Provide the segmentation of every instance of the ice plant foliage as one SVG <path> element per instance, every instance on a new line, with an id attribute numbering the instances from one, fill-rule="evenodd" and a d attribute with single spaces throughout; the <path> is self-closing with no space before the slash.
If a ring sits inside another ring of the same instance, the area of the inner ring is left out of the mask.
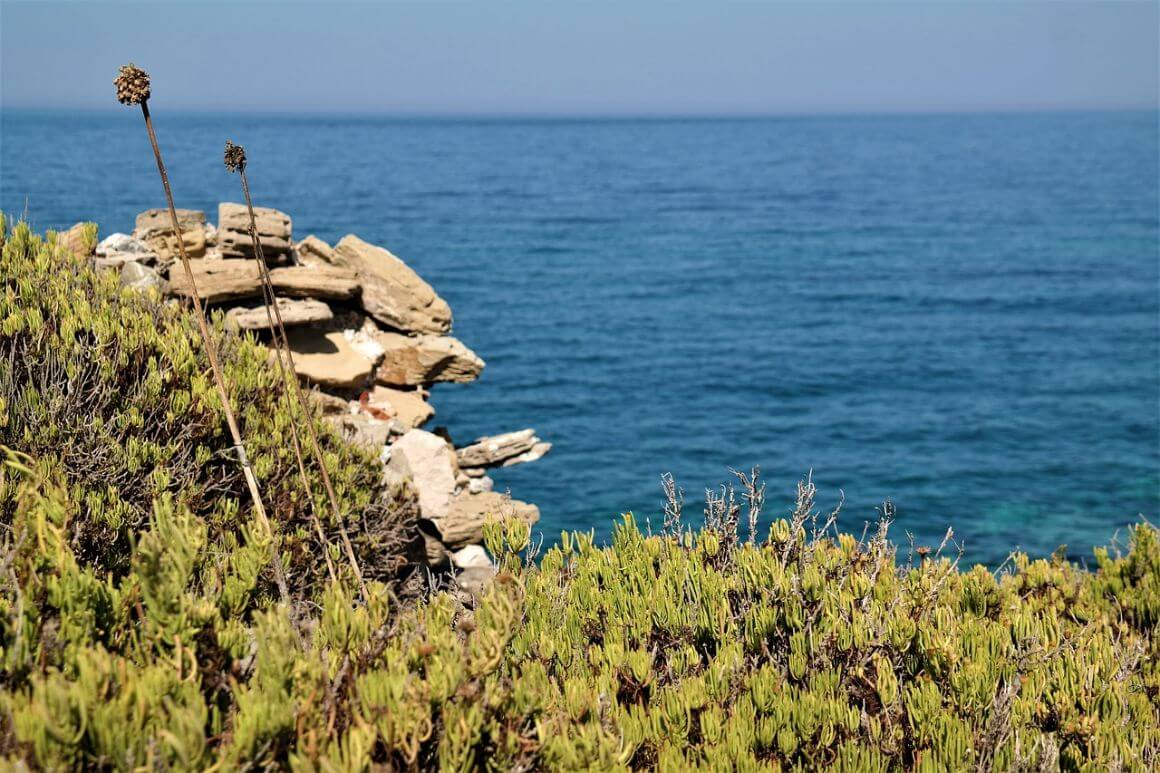
<path id="1" fill-rule="evenodd" d="M 266 547 L 253 608 L 265 608 L 268 593 L 277 591 L 269 556 L 269 540 L 249 505 L 248 488 L 235 458 L 220 396 L 206 367 L 199 327 L 191 310 L 167 303 L 160 294 L 123 290 L 115 272 L 98 271 L 57 244 L 53 235 L 38 237 L 23 223 L 3 234 L 0 280 L 0 443 L 31 455 L 83 505 L 69 521 L 70 544 L 81 561 L 98 573 L 123 574 L 131 563 L 131 545 L 150 520 L 155 501 L 168 496 L 206 522 L 211 542 L 236 541 L 241 530 L 256 529 L 255 540 Z M 306 492 L 295 475 L 295 460 L 286 439 L 313 423 L 365 575 L 393 584 L 410 531 L 408 504 L 380 487 L 381 465 L 373 455 L 336 437 L 312 403 L 305 411 L 287 412 L 283 381 L 269 363 L 269 350 L 250 338 L 226 333 L 222 314 L 215 314 L 210 326 L 232 402 L 241 407 L 251 464 L 261 480 L 296 605 L 309 603 L 326 572 L 327 543 L 340 544 L 339 526 L 327 518 L 327 495 L 316 478 Z M 0 505 L 0 568 L 12 532 Z M 322 515 L 325 537 L 319 538 L 310 518 L 315 509 Z"/>
<path id="2" fill-rule="evenodd" d="M 651 535 L 626 515 L 605 547 L 588 534 L 567 534 L 534 565 L 526 561 L 531 529 L 520 521 L 491 521 L 484 538 L 501 571 L 472 606 L 444 591 L 402 606 L 377 577 L 368 577 L 365 596 L 350 575 L 334 581 L 316 567 L 303 588 L 298 633 L 264 580 L 269 546 L 264 531 L 236 507 L 242 490 L 235 467 L 229 505 L 218 503 L 217 472 L 200 477 L 192 459 L 227 471 L 216 454 L 189 449 L 185 413 L 194 405 L 196 436 L 222 434 L 213 392 L 195 363 L 196 332 L 183 310 L 146 302 L 89 271 L 62 271 L 54 247 L 20 226 L 5 239 L 0 296 L 0 336 L 33 356 L 0 359 L 0 444 L 37 453 L 0 452 L 0 758 L 38 768 L 420 770 L 1156 770 L 1160 754 L 1160 536 L 1148 523 L 1133 529 L 1126 552 L 1098 550 L 1091 569 L 1016 554 L 1003 570 L 964 569 L 936 548 L 922 559 L 897 556 L 885 519 L 869 537 L 851 537 L 814 512 L 812 486 L 804 482 L 791 515 L 749 530 L 732 515 L 690 531 L 675 511 L 665 534 Z M 286 493 L 293 463 L 282 439 L 287 416 L 274 394 L 281 386 L 254 345 L 240 340 L 229 378 L 273 425 L 255 448 L 256 465 Z M 309 531 L 302 519 L 282 525 L 281 560 L 294 569 L 310 559 Z M 103 395 L 96 432 L 51 390 L 64 377 L 67 396 Z M 114 471 L 103 479 L 70 469 L 94 459 Z M 369 484 L 347 476 L 336 487 L 354 497 Z M 68 439 L 93 442 L 94 452 L 68 456 Z M 101 529 L 131 531 L 130 538 L 112 543 L 99 539 Z M 169 417 L 163 432 L 146 434 L 140 424 Z M 118 390 L 86 389 L 115 378 Z"/>

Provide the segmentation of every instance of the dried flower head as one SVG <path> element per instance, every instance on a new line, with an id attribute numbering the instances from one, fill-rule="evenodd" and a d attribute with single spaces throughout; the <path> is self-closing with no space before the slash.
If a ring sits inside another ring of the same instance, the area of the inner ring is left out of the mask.
<path id="1" fill-rule="evenodd" d="M 116 88 L 116 95 L 119 102 L 125 105 L 136 105 L 144 102 L 150 98 L 150 79 L 148 73 L 131 63 L 121 67 L 118 75 L 113 82 Z"/>
<path id="2" fill-rule="evenodd" d="M 237 172 L 244 168 L 246 164 L 246 155 L 243 147 L 232 143 L 232 141 L 227 140 L 225 147 L 224 158 L 224 162 L 227 168 L 231 172 Z"/>

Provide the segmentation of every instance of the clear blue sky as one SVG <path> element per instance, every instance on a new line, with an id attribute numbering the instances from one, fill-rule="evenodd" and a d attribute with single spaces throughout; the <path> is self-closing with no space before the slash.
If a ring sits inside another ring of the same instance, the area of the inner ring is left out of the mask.
<path id="1" fill-rule="evenodd" d="M 0 106 L 111 108 L 116 67 L 130 59 L 154 75 L 154 102 L 167 108 L 425 114 L 728 114 L 1157 107 L 1160 2 L 1065 2 L 787 3 L 757 0 L 620 1 L 482 0 L 360 3 L 184 2 L 121 3 L 0 0 Z"/>

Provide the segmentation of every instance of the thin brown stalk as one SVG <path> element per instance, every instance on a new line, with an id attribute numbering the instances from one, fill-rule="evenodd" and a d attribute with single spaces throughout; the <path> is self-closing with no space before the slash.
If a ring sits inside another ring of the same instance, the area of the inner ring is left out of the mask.
<path id="1" fill-rule="evenodd" d="M 239 173 L 250 222 L 250 232 L 264 290 L 267 314 L 271 314 L 275 345 L 279 349 L 278 358 L 279 366 L 287 386 L 287 392 L 293 396 L 304 419 L 312 453 L 320 472 L 332 512 L 332 517 L 338 526 L 346 554 L 364 597 L 368 597 L 364 579 L 344 522 L 342 513 L 322 452 L 315 427 L 308 410 L 301 386 L 296 376 L 293 356 L 280 311 L 277 305 L 272 282 L 257 231 L 256 219 L 246 173 L 246 161 L 243 149 L 227 142 L 226 166 Z M 315 515 L 315 522 L 321 537 L 321 528 Z M 294 433 L 297 438 L 296 427 Z"/>
<path id="2" fill-rule="evenodd" d="M 311 487 L 302 452 L 302 445 L 295 418 L 291 390 L 287 388 L 286 395 L 290 410 L 292 444 L 301 481 L 311 521 L 321 545 L 329 576 L 333 582 L 337 582 L 337 574 L 329 550 L 329 544 L 315 509 Z M 282 357 L 282 341 L 288 346 L 273 292 L 273 287 L 263 279 L 263 297 L 269 328 L 273 331 L 279 369 L 282 380 L 287 383 L 296 377 L 288 373 Z M 264 277 L 268 272 L 260 272 Z M 275 314 L 278 318 L 276 326 Z M 307 414 L 306 421 L 310 420 Z"/>
<path id="3" fill-rule="evenodd" d="M 191 265 L 184 244 L 167 173 L 159 147 L 147 102 L 150 94 L 148 74 L 130 65 L 123 68 L 117 80 L 118 100 L 125 104 L 139 104 L 162 182 L 183 268 L 190 287 L 197 322 L 234 446 L 259 520 L 270 539 L 274 573 L 282 601 L 292 614 L 291 600 L 274 532 L 264 507 L 258 483 L 245 450 L 239 427 L 229 401 L 228 393 L 216 346 L 211 334 L 201 298 L 197 291 Z"/>

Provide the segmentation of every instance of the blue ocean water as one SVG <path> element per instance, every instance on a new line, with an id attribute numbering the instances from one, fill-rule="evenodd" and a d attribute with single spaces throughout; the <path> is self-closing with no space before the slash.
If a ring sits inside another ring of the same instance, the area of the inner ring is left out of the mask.
<path id="1" fill-rule="evenodd" d="M 483 378 L 473 385 L 436 387 L 437 419 L 459 440 L 533 425 L 555 448 L 544 461 L 496 472 L 498 485 L 541 506 L 547 542 L 564 529 L 608 530 L 616 514 L 630 510 L 659 522 L 661 472 L 673 472 L 694 508 L 704 489 L 729 478 L 728 468 L 762 466 L 772 515 L 789 510 L 795 482 L 812 469 L 823 507 L 846 495 L 841 525 L 858 534 L 887 497 L 897 506 L 896 538 L 935 543 L 952 524 L 969 560 L 998 564 L 1015 546 L 1041 556 L 1064 544 L 1079 558 L 1143 515 L 1156 523 L 1160 505 L 1160 207 L 1157 115 L 1152 112 L 684 120 L 427 120 L 174 114 L 153 106 L 178 205 L 216 213 L 217 201 L 238 199 L 237 183 L 219 161 L 227 137 L 246 146 L 256 201 L 291 213 L 298 237 L 311 233 L 333 242 L 349 231 L 384 245 L 413 265 L 453 305 L 456 334 L 489 362 Z M 131 230 L 135 212 L 164 203 L 138 113 L 3 113 L 0 125 L 0 207 L 46 229 L 97 219 L 104 233 Z"/>

